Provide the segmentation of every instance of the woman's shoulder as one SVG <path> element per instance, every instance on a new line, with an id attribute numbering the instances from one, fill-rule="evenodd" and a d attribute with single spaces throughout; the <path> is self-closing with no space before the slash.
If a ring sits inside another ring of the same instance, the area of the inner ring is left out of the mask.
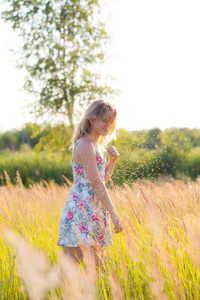
<path id="1" fill-rule="evenodd" d="M 76 144 L 76 148 L 78 151 L 85 152 L 94 152 L 95 150 L 94 146 L 88 139 L 84 138 L 81 138 L 77 140 L 75 146 Z"/>

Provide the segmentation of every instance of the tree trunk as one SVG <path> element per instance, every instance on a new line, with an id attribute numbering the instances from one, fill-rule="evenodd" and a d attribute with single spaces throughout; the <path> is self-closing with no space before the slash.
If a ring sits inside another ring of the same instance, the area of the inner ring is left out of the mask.
<path id="1" fill-rule="evenodd" d="M 73 102 L 69 104 L 68 107 L 67 112 L 68 110 L 68 117 L 70 125 L 70 126 L 72 129 L 73 131 L 74 129 L 73 117 L 74 113 L 74 103 Z"/>

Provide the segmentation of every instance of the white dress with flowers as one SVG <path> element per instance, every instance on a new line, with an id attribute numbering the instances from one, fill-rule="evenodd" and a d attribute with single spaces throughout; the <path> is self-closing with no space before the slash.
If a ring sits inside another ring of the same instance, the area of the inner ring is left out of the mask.
<path id="1" fill-rule="evenodd" d="M 83 165 L 72 163 L 73 173 L 73 184 L 64 208 L 61 215 L 59 227 L 58 238 L 57 245 L 68 247 L 78 247 L 82 245 L 93 245 L 97 244 L 103 246 L 113 245 L 112 240 L 110 225 L 109 213 L 101 202 L 97 200 L 95 196 L 83 166 Z M 105 158 L 100 156 L 96 149 L 96 159 L 99 176 L 104 183 L 105 171 L 105 166 L 106 162 Z M 73 155 L 76 148 L 76 146 L 80 139 L 76 143 L 74 148 Z"/>

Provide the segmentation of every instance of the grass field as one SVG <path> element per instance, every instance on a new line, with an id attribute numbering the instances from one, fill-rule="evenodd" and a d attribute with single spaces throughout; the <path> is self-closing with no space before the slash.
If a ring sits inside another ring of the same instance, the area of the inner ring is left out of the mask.
<path id="1" fill-rule="evenodd" d="M 200 222 L 199 218 L 200 208 L 200 181 L 183 183 L 184 181 L 160 180 L 153 182 L 145 180 L 136 182 L 130 187 L 126 184 L 122 187 L 114 186 L 109 189 L 109 193 L 119 212 L 124 224 L 124 229 L 123 233 L 113 235 L 114 246 L 106 248 L 104 259 L 104 270 L 97 274 L 92 263 L 90 253 L 86 252 L 86 260 L 78 269 L 62 256 L 62 249 L 56 245 L 59 219 L 70 189 L 67 185 L 61 186 L 54 184 L 35 184 L 28 189 L 23 187 L 19 176 L 17 176 L 17 185 L 10 184 L 7 176 L 7 185 L 0 187 L 0 238 L 1 242 L 0 259 L 1 270 L 0 283 L 0 299 L 131 299 L 200 299 Z"/>

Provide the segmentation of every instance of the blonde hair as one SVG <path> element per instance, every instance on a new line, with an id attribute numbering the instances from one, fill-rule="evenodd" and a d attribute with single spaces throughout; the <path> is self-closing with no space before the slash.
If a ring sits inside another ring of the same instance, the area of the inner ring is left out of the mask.
<path id="1" fill-rule="evenodd" d="M 92 126 L 89 120 L 95 120 L 103 117 L 107 111 L 109 111 L 113 112 L 113 116 L 114 118 L 112 124 L 112 126 L 107 136 L 100 136 L 99 143 L 101 147 L 105 150 L 105 146 L 113 139 L 116 139 L 116 122 L 117 112 L 114 106 L 110 103 L 103 100 L 97 100 L 93 102 L 87 107 L 87 108 L 81 120 L 77 125 L 74 132 L 72 139 L 72 143 L 71 147 L 74 147 L 76 141 L 84 135 L 88 136 L 91 131 Z"/>

